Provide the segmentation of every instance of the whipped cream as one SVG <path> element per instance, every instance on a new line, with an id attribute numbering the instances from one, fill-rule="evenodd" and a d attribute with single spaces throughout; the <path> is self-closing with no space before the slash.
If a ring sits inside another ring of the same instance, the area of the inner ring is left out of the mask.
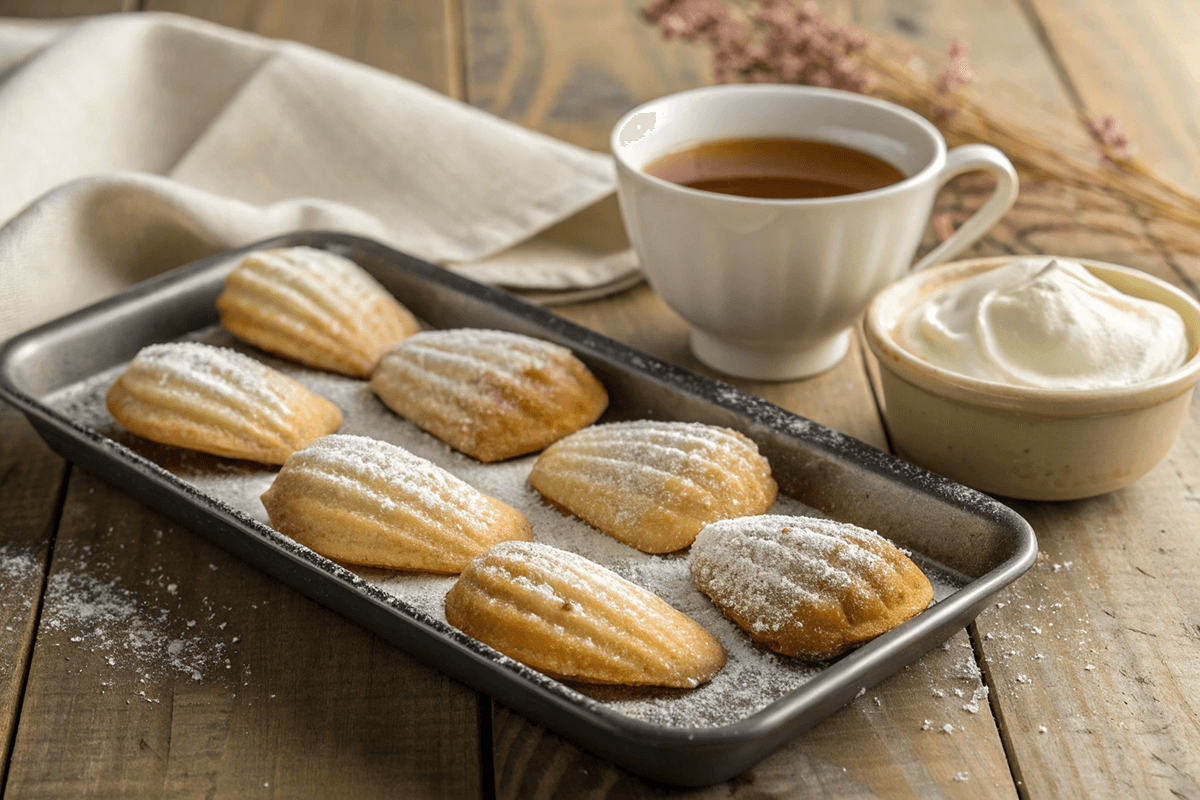
<path id="1" fill-rule="evenodd" d="M 1163 304 L 1126 295 L 1099 279 L 1077 263 L 1055 259 L 1026 258 L 971 277 L 932 296 L 912 310 L 895 333 L 899 345 L 928 362 L 961 375 L 1005 384 L 1052 389 L 1090 389 L 1129 386 L 1170 373 L 1187 360 L 1189 348 L 1185 325 L 1177 312 Z"/>

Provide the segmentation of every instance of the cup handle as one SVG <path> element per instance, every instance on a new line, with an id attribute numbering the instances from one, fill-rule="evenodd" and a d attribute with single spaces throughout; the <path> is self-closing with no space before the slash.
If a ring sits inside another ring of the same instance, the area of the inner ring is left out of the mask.
<path id="1" fill-rule="evenodd" d="M 961 226 L 951 236 L 928 253 L 913 266 L 914 272 L 950 259 L 982 237 L 1014 204 L 1018 193 L 1019 182 L 1017 174 L 1010 160 L 997 148 L 983 144 L 968 144 L 951 149 L 947 154 L 946 162 L 936 179 L 939 189 L 953 178 L 964 173 L 979 170 L 986 171 L 995 177 L 997 184 L 990 198 Z"/>

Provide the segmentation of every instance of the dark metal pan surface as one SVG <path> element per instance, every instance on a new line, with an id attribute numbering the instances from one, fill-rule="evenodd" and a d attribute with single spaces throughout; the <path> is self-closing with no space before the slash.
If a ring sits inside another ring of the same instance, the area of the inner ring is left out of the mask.
<path id="1" fill-rule="evenodd" d="M 0 396 L 21 410 L 55 450 L 256 566 L 466 683 L 636 774 L 674 784 L 705 785 L 737 775 L 853 698 L 940 644 L 973 620 L 994 595 L 1033 565 L 1038 544 L 1030 526 L 1009 508 L 985 495 L 955 484 L 725 384 L 676 367 L 568 322 L 551 312 L 368 240 L 344 234 L 298 232 L 188 265 L 12 339 L 0 349 Z M 604 420 L 644 418 L 694 421 L 727 426 L 751 436 L 768 459 L 782 492 L 776 512 L 820 514 L 876 530 L 913 554 L 935 586 L 935 603 L 918 616 L 835 662 L 813 666 L 758 650 L 686 581 L 686 554 L 646 557 L 543 505 L 525 483 L 534 456 L 491 467 L 471 462 L 386 411 L 362 382 L 305 370 L 239 344 L 220 328 L 214 304 L 225 277 L 241 255 L 253 249 L 296 245 L 329 249 L 357 261 L 431 328 L 476 327 L 509 330 L 550 340 L 571 348 L 605 384 L 611 401 Z M 271 530 L 257 497 L 270 483 L 274 470 L 148 443 L 124 431 L 103 408 L 103 393 L 135 353 L 145 345 L 184 337 L 242 348 L 338 402 L 347 418 L 342 432 L 376 436 L 407 447 L 528 514 L 537 538 L 579 552 L 650 588 L 709 628 L 728 649 L 730 664 L 712 683 L 691 692 L 591 688 L 561 683 L 512 661 L 450 627 L 440 611 L 441 598 L 454 579 L 347 569 Z"/>

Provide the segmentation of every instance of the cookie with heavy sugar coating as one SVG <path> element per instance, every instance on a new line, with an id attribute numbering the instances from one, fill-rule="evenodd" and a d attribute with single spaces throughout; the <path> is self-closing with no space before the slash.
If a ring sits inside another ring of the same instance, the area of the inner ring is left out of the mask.
<path id="1" fill-rule="evenodd" d="M 496 546 L 472 561 L 446 596 L 445 611 L 450 624 L 511 658 L 556 678 L 591 683 L 693 688 L 711 680 L 723 668 L 726 658 L 723 648 L 704 628 L 653 594 L 605 568 L 578 555 L 543 544 L 528 542 L 507 542 Z"/>
<path id="2" fill-rule="evenodd" d="M 343 418 L 337 406 L 282 373 L 234 350 L 193 342 L 151 344 L 140 351 L 106 394 L 106 404 L 113 417 L 132 433 L 157 442 L 231 458 L 247 459 L 269 464 L 281 464 L 294 451 L 339 428 Z"/>
<path id="3" fill-rule="evenodd" d="M 400 342 L 383 357 L 369 384 L 385 405 L 410 422 L 463 453 L 483 462 L 499 461 L 534 452 L 595 421 L 607 407 L 608 395 L 602 384 L 567 348 L 529 336 L 497 330 L 463 328 L 421 332 Z"/>
<path id="4" fill-rule="evenodd" d="M 757 643 L 779 653 L 815 661 L 827 660 L 867 642 L 926 609 L 933 597 L 932 585 L 916 564 L 896 547 L 877 533 L 846 523 L 816 518 L 768 515 L 717 522 L 704 528 L 690 550 L 690 567 L 695 585 Z"/>
<path id="5" fill-rule="evenodd" d="M 731 429 L 697 423 L 637 421 L 595 425 L 563 439 L 544 451 L 531 470 L 530 483 L 548 502 L 578 517 L 621 542 L 647 553 L 672 552 L 689 546 L 704 525 L 724 518 L 760 514 L 771 508 L 778 490 L 768 463 L 752 440 Z"/>
<path id="6" fill-rule="evenodd" d="M 513 539 L 529 540 L 533 534 L 524 515 L 502 502 L 485 495 L 438 466 L 395 445 L 362 436 L 334 435 L 321 438 L 288 458 L 262 500 L 273 528 L 332 560 L 366 566 L 447 574 L 457 573 L 474 557 L 498 542 Z"/>
<path id="7" fill-rule="evenodd" d="M 223 326 L 240 339 L 269 352 L 311 367 L 359 378 L 368 378 L 382 355 L 396 342 L 418 331 L 418 321 L 368 273 L 351 260 L 331 252 L 309 247 L 293 247 L 256 251 L 244 256 L 227 278 L 217 304 Z"/>

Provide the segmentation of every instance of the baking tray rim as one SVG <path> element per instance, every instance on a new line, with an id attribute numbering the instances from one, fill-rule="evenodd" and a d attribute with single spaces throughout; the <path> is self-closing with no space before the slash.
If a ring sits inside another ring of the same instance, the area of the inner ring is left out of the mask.
<path id="1" fill-rule="evenodd" d="M 922 655 L 931 648 L 923 645 L 915 655 L 903 653 L 913 645 L 901 633 L 934 617 L 956 629 L 970 622 L 995 593 L 1027 571 L 1037 558 L 1037 539 L 1030 525 L 1013 510 L 986 495 L 968 514 L 989 508 L 992 523 L 1010 525 L 1015 540 L 1009 557 L 904 624 L 843 657 L 791 692 L 738 721 L 718 726 L 688 727 L 658 724 L 627 715 L 502 655 L 364 580 L 346 568 L 291 542 L 276 531 L 215 497 L 204 494 L 164 468 L 116 442 L 73 421 L 19 386 L 12 375 L 27 349 L 37 349 L 61 330 L 140 302 L 152 301 L 157 292 L 215 267 L 244 251 L 296 243 L 358 243 L 408 259 L 413 258 L 366 238 L 335 232 L 305 231 L 286 234 L 222 252 L 146 279 L 112 296 L 25 331 L 0 344 L 0 397 L 23 413 L 52 448 L 76 463 L 83 461 L 69 446 L 62 453 L 60 437 L 109 463 L 120 464 L 178 498 L 196 504 L 206 518 L 252 536 L 251 541 L 298 567 L 311 578 L 336 579 L 336 586 L 401 621 L 405 631 L 454 650 L 470 664 L 545 708 L 513 707 L 519 712 L 579 742 L 578 731 L 563 732 L 562 718 L 570 718 L 601 733 L 621 736 L 624 744 L 688 758 L 757 741 L 753 755 L 737 759 L 737 769 L 705 768 L 654 774 L 589 739 L 584 746 L 641 775 L 684 785 L 706 785 L 734 776 L 853 698 L 842 696 L 856 686 L 858 694 Z M 668 383 L 709 384 L 762 405 L 874 452 L 906 479 L 917 477 L 927 490 L 950 486 L 954 495 L 965 488 L 852 438 L 715 380 L 668 363 L 595 332 L 585 329 L 591 343 L 601 341 L 656 367 L 653 378 Z M 496 698 L 498 688 L 466 668 L 440 662 L 373 624 L 348 616 L 433 666 Z M 469 285 L 472 290 L 579 327 L 542 308 L 434 265 L 426 265 L 445 273 L 452 291 Z M 729 408 L 717 393 L 704 399 L 741 416 L 750 416 L 746 408 Z M 188 528 L 228 550 L 221 538 L 188 522 Z M 830 707 L 809 720 L 802 715 L 820 703 L 821 694 Z M 311 597 L 297 581 L 254 564 Z M 159 511 L 175 517 L 170 510 L 150 502 Z M 694 392 L 693 386 L 677 386 L 681 391 Z M 794 439 L 796 431 L 777 431 Z"/>

